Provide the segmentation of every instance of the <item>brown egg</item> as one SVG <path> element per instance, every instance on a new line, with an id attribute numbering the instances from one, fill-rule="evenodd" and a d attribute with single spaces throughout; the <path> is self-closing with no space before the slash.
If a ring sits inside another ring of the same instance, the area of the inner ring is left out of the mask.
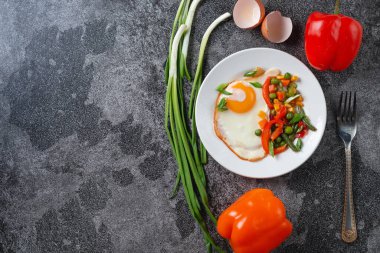
<path id="1" fill-rule="evenodd" d="M 252 29 L 256 27 L 261 24 L 265 15 L 265 8 L 261 0 L 238 0 L 234 7 L 233 13 L 233 17 L 235 24 L 239 27 L 243 29 Z"/>
<path id="2" fill-rule="evenodd" d="M 283 17 L 279 11 L 273 11 L 266 16 L 262 24 L 261 29 L 263 36 L 268 40 L 273 43 L 281 43 L 287 40 L 290 36 L 292 32 L 293 27 L 291 19 L 287 17 Z"/>

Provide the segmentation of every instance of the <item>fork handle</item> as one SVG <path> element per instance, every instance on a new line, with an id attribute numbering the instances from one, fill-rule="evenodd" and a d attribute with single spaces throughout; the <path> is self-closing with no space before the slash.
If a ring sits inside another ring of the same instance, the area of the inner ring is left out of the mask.
<path id="1" fill-rule="evenodd" d="M 346 160 L 346 164 L 345 187 L 344 208 L 343 212 L 342 233 L 342 240 L 346 242 L 346 243 L 350 243 L 356 240 L 357 236 L 357 232 L 355 216 L 354 211 L 353 194 L 352 189 L 352 170 L 351 153 L 351 149 L 350 145 L 345 148 Z"/>

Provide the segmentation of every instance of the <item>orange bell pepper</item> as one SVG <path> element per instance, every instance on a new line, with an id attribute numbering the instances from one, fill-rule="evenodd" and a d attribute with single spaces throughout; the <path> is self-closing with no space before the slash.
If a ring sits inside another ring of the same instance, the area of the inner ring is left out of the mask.
<path id="1" fill-rule="evenodd" d="M 274 196 L 273 192 L 267 189 L 253 189 L 243 195 L 220 215 L 217 224 L 217 231 L 222 237 L 228 239 L 232 248 L 235 253 L 268 253 L 277 247 L 285 240 L 289 237 L 292 231 L 292 224 L 286 217 L 286 212 L 285 207 L 281 200 Z"/>

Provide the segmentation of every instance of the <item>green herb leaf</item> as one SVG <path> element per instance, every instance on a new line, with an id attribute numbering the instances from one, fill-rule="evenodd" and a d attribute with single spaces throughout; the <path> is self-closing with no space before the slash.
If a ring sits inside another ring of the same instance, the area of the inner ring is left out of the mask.
<path id="1" fill-rule="evenodd" d="M 255 71 L 249 71 L 244 74 L 245 77 L 254 77 L 256 75 L 257 71 L 258 70 L 253 70 Z"/>
<path id="2" fill-rule="evenodd" d="M 272 157 L 274 157 L 274 145 L 272 141 L 269 141 L 269 152 Z"/>
<path id="3" fill-rule="evenodd" d="M 227 83 L 223 83 L 219 85 L 216 90 L 221 93 L 227 95 L 232 95 L 232 93 L 225 90 L 229 84 Z"/>
<path id="4" fill-rule="evenodd" d="M 227 110 L 227 102 L 226 98 L 222 98 L 219 102 L 217 106 L 218 110 L 222 112 Z"/>
<path id="5" fill-rule="evenodd" d="M 250 84 L 257 88 L 262 88 L 262 84 L 261 84 L 258 82 L 250 82 Z"/>

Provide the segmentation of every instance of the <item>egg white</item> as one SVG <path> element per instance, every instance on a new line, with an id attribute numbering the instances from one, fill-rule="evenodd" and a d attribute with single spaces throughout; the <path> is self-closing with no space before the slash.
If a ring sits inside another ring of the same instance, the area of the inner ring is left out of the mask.
<path id="1" fill-rule="evenodd" d="M 266 156 L 265 152 L 262 147 L 261 141 L 261 137 L 255 135 L 255 130 L 259 128 L 258 122 L 262 120 L 258 115 L 261 110 L 267 113 L 268 112 L 268 108 L 262 96 L 262 89 L 256 88 L 246 81 L 240 80 L 230 83 L 225 90 L 234 94 L 229 96 L 221 93 L 217 99 L 217 104 L 224 97 L 239 101 L 244 100 L 245 94 L 240 91 L 242 90 L 231 88 L 237 83 L 242 83 L 254 90 L 256 96 L 256 100 L 255 104 L 250 111 L 243 113 L 237 113 L 230 110 L 221 112 L 216 109 L 214 116 L 214 127 L 217 135 L 234 153 L 242 159 L 252 161 L 260 160 Z M 257 81 L 263 83 L 268 76 L 273 76 L 277 75 L 281 72 L 276 69 L 269 69 L 261 76 L 257 78 L 250 78 L 250 82 Z"/>

